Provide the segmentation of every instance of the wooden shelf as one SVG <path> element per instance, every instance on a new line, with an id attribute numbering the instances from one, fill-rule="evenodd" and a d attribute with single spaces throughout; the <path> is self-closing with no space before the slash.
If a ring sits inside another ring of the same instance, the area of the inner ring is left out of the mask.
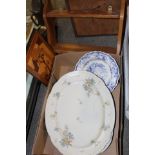
<path id="1" fill-rule="evenodd" d="M 71 0 L 71 2 L 79 3 L 79 5 L 74 5 L 79 8 L 72 8 L 72 10 L 52 10 L 53 8 L 50 0 L 43 0 L 45 1 L 44 5 L 43 14 L 44 22 L 47 29 L 47 34 L 48 42 L 55 52 L 56 53 L 65 53 L 69 51 L 82 51 L 99 50 L 104 51 L 108 53 L 114 53 L 119 55 L 121 51 L 122 46 L 123 34 L 123 28 L 125 9 L 125 0 L 113 1 L 115 3 L 107 2 L 105 8 L 105 4 L 98 3 L 94 3 L 97 1 L 93 0 L 92 1 L 92 3 L 87 3 L 82 8 L 82 6 L 81 2 L 84 0 L 74 0 L 76 1 Z M 55 18 L 72 18 L 73 22 L 77 19 L 77 27 L 81 28 L 84 31 L 77 31 L 76 35 L 86 36 L 109 34 L 117 34 L 117 48 L 104 47 L 100 47 L 89 45 L 74 44 L 64 43 L 59 43 L 56 36 L 55 25 Z M 111 4 L 112 8 L 111 10 L 107 11 L 107 7 Z M 94 6 L 91 6 L 93 2 Z M 88 7 L 87 4 L 91 4 Z M 105 3 L 104 0 L 103 3 Z M 94 10 L 89 10 L 92 9 Z"/>
<path id="2" fill-rule="evenodd" d="M 112 54 L 116 53 L 117 49 L 116 51 L 116 48 L 108 47 L 99 46 L 91 45 L 75 44 L 71 43 L 56 43 L 54 47 L 56 53 L 65 53 L 73 51 L 77 52 L 92 51 L 96 51 L 94 50 L 100 51 L 104 51 L 108 53 L 112 53 Z"/>
<path id="3" fill-rule="evenodd" d="M 82 18 L 97 18 L 112 19 L 119 19 L 120 17 L 118 13 L 111 12 L 107 13 L 109 12 L 97 11 L 73 11 L 63 10 L 61 11 L 57 10 L 53 10 L 49 12 L 45 15 L 48 17 L 63 18 L 75 17 Z"/>

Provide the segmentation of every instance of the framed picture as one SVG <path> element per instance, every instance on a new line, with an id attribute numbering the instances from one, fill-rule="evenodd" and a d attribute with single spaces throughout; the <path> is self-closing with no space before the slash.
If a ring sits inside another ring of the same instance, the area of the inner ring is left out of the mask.
<path id="1" fill-rule="evenodd" d="M 46 85 L 47 85 L 49 80 L 52 68 L 52 64 L 54 59 L 54 53 L 52 49 L 45 41 L 41 36 L 38 31 L 36 31 L 32 39 L 29 47 L 27 52 L 26 61 L 26 66 L 27 72 L 31 73 L 32 75 L 38 79 L 43 83 Z"/>

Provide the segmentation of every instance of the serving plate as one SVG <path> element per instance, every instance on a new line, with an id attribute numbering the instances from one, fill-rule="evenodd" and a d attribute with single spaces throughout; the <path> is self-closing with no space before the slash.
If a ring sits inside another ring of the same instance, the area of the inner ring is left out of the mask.
<path id="1" fill-rule="evenodd" d="M 110 92 L 101 79 L 95 75 L 89 72 L 83 71 L 75 71 L 66 74 L 58 80 L 58 81 L 53 87 L 47 101 L 45 112 L 45 122 L 48 133 L 52 142 L 55 146 L 62 154 L 67 155 L 95 155 L 105 150 L 109 145 L 112 139 L 114 125 L 115 119 L 115 111 L 114 102 Z"/>
<path id="2" fill-rule="evenodd" d="M 99 51 L 94 51 L 87 53 L 80 58 L 75 67 L 75 70 L 80 71 L 85 70 L 83 71 L 88 71 L 95 74 L 96 75 L 104 81 L 106 85 L 109 89 L 112 92 L 116 86 L 117 86 L 120 75 L 119 74 L 119 68 L 114 58 L 110 55 L 106 53 Z"/>

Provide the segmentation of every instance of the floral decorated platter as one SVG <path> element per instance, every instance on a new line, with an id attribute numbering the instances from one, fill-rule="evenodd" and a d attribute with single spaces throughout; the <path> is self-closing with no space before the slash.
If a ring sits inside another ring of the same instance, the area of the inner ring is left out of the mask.
<path id="1" fill-rule="evenodd" d="M 95 155 L 107 149 L 111 142 L 112 138 L 115 119 L 115 111 L 114 102 L 110 92 L 101 79 L 95 75 L 89 72 L 85 71 L 74 71 L 63 75 L 53 87 L 47 101 L 45 112 L 45 122 L 48 133 L 52 142 L 59 151 L 64 155 Z"/>
<path id="2" fill-rule="evenodd" d="M 88 71 L 93 73 L 103 80 L 108 88 L 112 92 L 116 86 L 117 86 L 120 75 L 119 74 L 119 68 L 114 58 L 108 54 L 107 54 L 103 52 L 97 51 L 93 51 L 88 53 L 87 53 L 81 57 L 77 64 L 76 65 L 75 70 L 81 71 L 83 70 Z"/>

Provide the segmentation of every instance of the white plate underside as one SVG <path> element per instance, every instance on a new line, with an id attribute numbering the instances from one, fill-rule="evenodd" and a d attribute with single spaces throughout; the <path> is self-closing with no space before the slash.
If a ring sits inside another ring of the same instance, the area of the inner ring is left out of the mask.
<path id="1" fill-rule="evenodd" d="M 111 140 L 115 119 L 115 112 L 113 100 L 111 95 L 109 91 L 102 81 L 102 80 L 93 74 L 85 71 L 75 71 L 67 74 L 60 78 L 58 82 L 54 85 L 50 94 L 48 98 L 45 113 L 45 118 L 46 126 L 47 130 L 52 142 L 58 149 L 62 154 L 67 155 L 94 155 L 99 153 L 104 150 L 109 146 L 106 146 Z"/>

